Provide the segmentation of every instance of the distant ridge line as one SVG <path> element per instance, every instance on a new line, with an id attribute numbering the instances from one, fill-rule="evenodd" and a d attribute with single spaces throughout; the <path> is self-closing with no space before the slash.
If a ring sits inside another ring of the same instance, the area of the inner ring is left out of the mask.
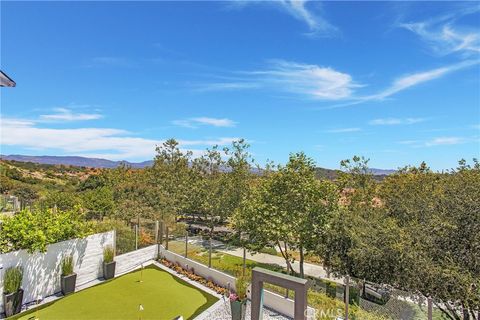
<path id="1" fill-rule="evenodd" d="M 120 161 L 115 161 L 106 159 L 75 156 L 40 156 L 18 155 L 0 155 L 0 159 L 23 162 L 31 162 L 40 164 L 59 165 L 66 165 L 83 167 L 102 168 L 115 168 L 123 164 L 124 164 L 133 168 L 143 168 L 152 166 L 154 160 L 149 160 L 141 162 L 131 162 L 122 160 Z M 397 171 L 395 170 L 370 168 L 370 170 L 373 175 L 388 175 Z M 320 168 L 322 169 L 334 172 L 337 170 L 332 169 Z"/>

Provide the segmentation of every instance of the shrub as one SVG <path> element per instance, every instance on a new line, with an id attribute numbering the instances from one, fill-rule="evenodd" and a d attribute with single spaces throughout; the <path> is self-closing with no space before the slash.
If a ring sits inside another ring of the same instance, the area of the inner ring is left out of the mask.
<path id="1" fill-rule="evenodd" d="M 91 233 L 90 227 L 85 221 L 82 215 L 80 208 L 76 207 L 75 209 L 66 211 L 37 208 L 30 210 L 26 209 L 12 216 L 2 218 L 0 237 L 0 253 L 4 253 L 17 250 L 26 249 L 31 253 L 36 251 L 45 252 L 48 244 L 54 243 L 75 238 L 83 237 Z"/>
<path id="2" fill-rule="evenodd" d="M 62 275 L 65 276 L 73 274 L 74 263 L 73 259 L 73 255 L 71 255 L 64 257 L 62 260 L 61 268 L 62 272 Z"/>
<path id="3" fill-rule="evenodd" d="M 23 277 L 23 272 L 22 268 L 18 267 L 13 267 L 6 269 L 4 277 L 4 293 L 6 294 L 10 294 L 16 292 L 20 289 Z"/>
<path id="4" fill-rule="evenodd" d="M 248 278 L 246 277 L 241 276 L 236 279 L 236 294 L 239 300 L 241 301 L 247 298 L 247 288 L 249 284 Z"/>
<path id="5" fill-rule="evenodd" d="M 109 263 L 114 261 L 114 250 L 113 246 L 109 245 L 105 247 L 104 246 L 103 253 L 103 260 L 105 263 Z"/>

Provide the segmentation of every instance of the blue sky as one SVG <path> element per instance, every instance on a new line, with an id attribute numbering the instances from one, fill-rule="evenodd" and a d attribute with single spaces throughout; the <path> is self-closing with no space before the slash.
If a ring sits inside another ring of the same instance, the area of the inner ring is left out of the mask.
<path id="1" fill-rule="evenodd" d="M 370 158 L 372 167 L 393 168 L 424 161 L 437 170 L 454 167 L 460 158 L 469 159 L 480 156 L 480 2 L 336 2 L 286 1 L 264 2 L 249 1 L 209 2 L 3 2 L 1 6 L 1 68 L 18 83 L 16 88 L 1 88 L 1 154 L 79 155 L 136 161 L 152 159 L 155 145 L 170 137 L 178 138 L 182 148 L 192 150 L 196 156 L 213 144 L 226 145 L 238 137 L 247 139 L 256 160 L 262 164 L 268 159 L 284 164 L 290 152 L 304 151 L 322 167 L 338 168 L 340 160 L 360 154 Z"/>

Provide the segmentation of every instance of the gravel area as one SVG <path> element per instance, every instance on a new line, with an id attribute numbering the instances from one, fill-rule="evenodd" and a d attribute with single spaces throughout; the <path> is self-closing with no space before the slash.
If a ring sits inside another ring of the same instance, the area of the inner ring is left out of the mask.
<path id="1" fill-rule="evenodd" d="M 223 298 L 195 319 L 196 320 L 230 320 L 231 318 L 230 304 L 228 300 Z M 264 307 L 263 310 L 263 320 L 291 320 L 291 318 L 285 316 Z M 250 301 L 247 301 L 246 314 L 246 319 L 251 319 L 250 314 Z"/>

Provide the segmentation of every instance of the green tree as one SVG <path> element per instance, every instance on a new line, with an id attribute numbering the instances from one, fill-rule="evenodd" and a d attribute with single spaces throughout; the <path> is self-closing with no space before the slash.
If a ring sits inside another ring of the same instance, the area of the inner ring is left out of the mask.
<path id="1" fill-rule="evenodd" d="M 84 236 L 90 233 L 90 227 L 84 220 L 79 208 L 74 208 L 76 209 L 64 211 L 49 209 L 44 209 L 24 210 L 12 216 L 3 217 L 0 226 L 0 253 L 24 249 L 30 252 L 39 251 L 44 252 L 49 244 Z"/>
<path id="2" fill-rule="evenodd" d="M 237 215 L 237 222 L 242 229 L 249 230 L 250 239 L 253 243 L 250 249 L 259 250 L 265 246 L 273 244 L 279 247 L 282 255 L 285 260 L 289 270 L 292 270 L 291 264 L 294 259 L 288 249 L 294 249 L 300 251 L 300 275 L 304 277 L 304 257 L 306 249 L 314 252 L 325 237 L 324 232 L 332 215 L 336 209 L 338 200 L 335 186 L 331 182 L 315 179 L 315 162 L 303 153 L 291 154 L 287 166 L 278 166 L 277 170 L 266 173 L 247 201 L 245 213 Z"/>
<path id="3" fill-rule="evenodd" d="M 196 158 L 193 162 L 192 170 L 196 173 L 193 174 L 196 180 L 192 185 L 196 188 L 190 192 L 195 192 L 200 196 L 197 198 L 198 204 L 197 211 L 203 215 L 209 230 L 209 266 L 211 266 L 212 246 L 212 240 L 216 226 L 225 221 L 229 214 L 231 208 L 229 194 L 228 176 L 224 173 L 225 167 L 225 162 L 222 157 L 222 153 L 218 150 L 218 146 L 215 146 L 211 149 L 207 149 L 206 153 L 200 157 Z"/>

